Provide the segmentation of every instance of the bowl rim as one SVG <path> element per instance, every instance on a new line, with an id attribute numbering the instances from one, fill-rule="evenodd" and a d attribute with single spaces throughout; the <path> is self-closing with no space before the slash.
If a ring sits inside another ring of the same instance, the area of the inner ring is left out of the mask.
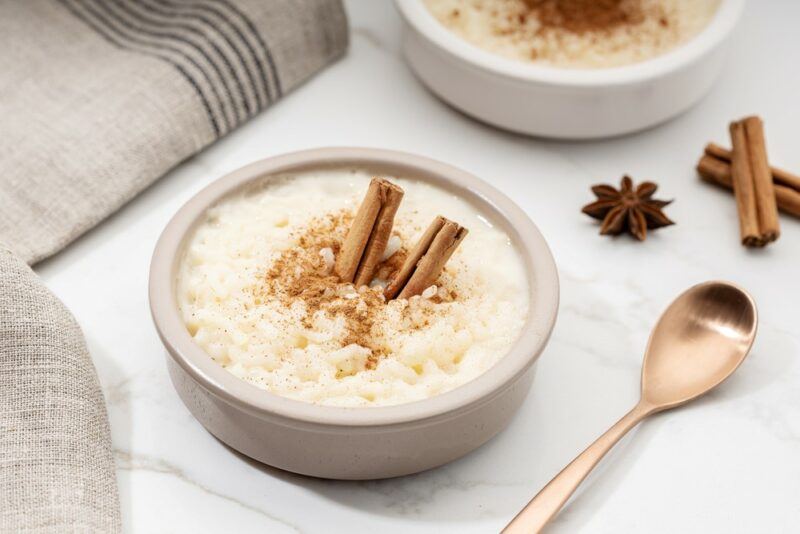
<path id="1" fill-rule="evenodd" d="M 555 67 L 527 63 L 490 52 L 470 43 L 445 27 L 430 12 L 421 0 L 395 0 L 395 5 L 409 26 L 435 46 L 451 56 L 483 71 L 498 76 L 521 81 L 562 87 L 593 88 L 606 86 L 634 84 L 664 76 L 687 65 L 692 64 L 719 46 L 734 30 L 743 12 L 745 0 L 721 0 L 716 12 L 705 28 L 685 43 L 663 54 L 643 61 L 617 67 L 580 69 Z"/>
<path id="2" fill-rule="evenodd" d="M 298 151 L 257 161 L 225 175 L 200 190 L 177 211 L 165 227 L 155 247 L 151 262 L 149 278 L 149 298 L 151 313 L 156 329 L 170 356 L 202 387 L 220 399 L 257 417 L 283 420 L 285 424 L 346 427 L 384 426 L 404 423 L 415 424 L 476 407 L 505 390 L 533 364 L 546 345 L 556 320 L 559 297 L 558 275 L 552 254 L 540 231 L 522 210 L 509 198 L 487 183 L 467 172 L 432 159 L 403 152 L 371 148 L 333 147 Z M 178 311 L 174 287 L 180 255 L 188 237 L 211 205 L 255 181 L 285 172 L 344 167 L 358 167 L 370 169 L 401 169 L 405 177 L 433 183 L 458 194 L 490 214 L 489 219 L 503 226 L 525 261 L 531 296 L 528 316 L 520 336 L 505 356 L 489 369 L 471 381 L 448 392 L 426 399 L 397 405 L 373 407 L 340 407 L 324 406 L 287 398 L 259 388 L 229 373 L 192 340 Z"/>

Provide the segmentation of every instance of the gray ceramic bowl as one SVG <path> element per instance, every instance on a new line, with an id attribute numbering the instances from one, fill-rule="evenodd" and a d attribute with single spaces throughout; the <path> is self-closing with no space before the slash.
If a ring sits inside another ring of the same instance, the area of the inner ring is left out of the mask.
<path id="1" fill-rule="evenodd" d="M 394 0 L 406 24 L 403 41 L 404 54 L 414 72 L 431 91 L 456 108 L 487 123 L 521 133 L 566 139 L 590 139 L 626 134 L 659 124 L 686 110 L 707 93 L 721 72 L 728 54 L 729 43 L 744 9 L 745 0 L 721 0 L 717 11 L 705 29 L 687 42 L 664 54 L 642 62 L 612 68 L 582 69 L 552 67 L 510 59 L 472 45 L 441 24 L 429 11 L 422 0 Z"/>
<path id="2" fill-rule="evenodd" d="M 261 462 L 296 473 L 335 479 L 371 479 L 405 475 L 441 465 L 474 450 L 505 427 L 524 399 L 533 380 L 533 365 L 545 346 L 555 322 L 558 305 L 558 278 L 553 258 L 540 232 L 520 208 L 491 186 L 462 170 L 422 157 L 391 151 L 356 148 L 328 148 L 297 152 L 256 162 L 221 178 L 202 190 L 179 210 L 166 227 L 157 244 L 151 264 L 149 289 L 151 312 L 158 332 L 168 352 L 168 370 L 177 392 L 192 414 L 215 436 L 233 448 Z M 212 360 L 191 338 L 179 314 L 175 294 L 176 273 L 187 238 L 209 206 L 245 185 L 281 173 L 333 167 L 357 167 L 379 174 L 396 175 L 432 183 L 468 200 L 510 236 L 525 262 L 530 284 L 530 312 L 522 334 L 508 353 L 493 367 L 474 380 L 447 393 L 425 400 L 394 406 L 367 408 L 344 408 L 313 405 L 272 394 L 235 377 Z"/>

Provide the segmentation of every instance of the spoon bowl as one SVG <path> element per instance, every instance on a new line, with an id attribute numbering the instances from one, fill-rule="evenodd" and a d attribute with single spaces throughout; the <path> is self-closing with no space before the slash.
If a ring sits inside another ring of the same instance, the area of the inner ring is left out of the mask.
<path id="1" fill-rule="evenodd" d="M 696 398 L 717 386 L 735 371 L 748 353 L 755 337 L 757 326 L 757 313 L 754 301 L 746 292 L 735 286 L 724 282 L 707 282 L 690 288 L 678 297 L 663 313 L 651 335 L 644 361 L 642 376 L 642 400 L 657 410 L 672 408 Z"/>

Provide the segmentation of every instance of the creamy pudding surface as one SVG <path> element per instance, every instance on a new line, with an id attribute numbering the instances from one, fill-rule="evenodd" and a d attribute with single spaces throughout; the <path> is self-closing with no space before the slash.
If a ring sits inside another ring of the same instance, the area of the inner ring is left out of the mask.
<path id="1" fill-rule="evenodd" d="M 447 28 L 465 40 L 488 51 L 520 61 L 565 68 L 607 68 L 640 62 L 663 54 L 690 40 L 706 27 L 718 8 L 719 0 L 423 0 L 429 11 Z"/>
<path id="2" fill-rule="evenodd" d="M 421 182 L 387 176 L 406 193 L 396 216 L 391 237 L 370 286 L 341 282 L 333 272 L 334 262 L 372 176 L 360 170 L 340 169 L 279 176 L 222 200 L 205 214 L 205 218 L 190 237 L 179 267 L 176 296 L 182 317 L 194 341 L 229 372 L 261 388 L 289 398 L 326 405 L 355 407 L 399 404 L 428 398 L 449 391 L 479 376 L 505 355 L 518 337 L 528 314 L 529 288 L 524 265 L 508 236 L 489 222 L 474 206 L 443 190 Z M 434 217 L 441 214 L 468 227 L 469 232 L 435 283 L 416 297 L 384 300 L 383 289 Z"/>

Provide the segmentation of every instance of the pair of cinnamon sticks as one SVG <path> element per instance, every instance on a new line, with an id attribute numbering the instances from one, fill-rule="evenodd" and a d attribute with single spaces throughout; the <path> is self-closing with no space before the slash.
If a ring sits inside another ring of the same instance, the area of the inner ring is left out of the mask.
<path id="1" fill-rule="evenodd" d="M 403 189 L 382 178 L 373 178 L 334 263 L 334 272 L 343 282 L 351 282 L 357 286 L 370 284 L 382 259 L 391 236 L 394 220 L 404 194 Z M 437 216 L 428 228 L 383 292 L 386 300 L 397 298 L 405 299 L 419 294 L 435 283 L 452 254 L 467 234 L 467 229 L 441 216 Z"/>
<path id="2" fill-rule="evenodd" d="M 701 177 L 706 181 L 732 190 L 733 186 L 731 167 L 731 151 L 713 143 L 709 143 L 706 147 L 703 155 L 697 165 L 697 169 Z M 770 166 L 777 207 L 782 212 L 800 218 L 800 177 L 780 168 Z"/>
<path id="3" fill-rule="evenodd" d="M 734 190 L 739 216 L 741 240 L 745 246 L 764 246 L 776 240 L 780 234 L 777 209 L 800 217 L 800 176 L 769 166 L 762 120 L 757 117 L 748 117 L 730 124 L 732 150 L 725 149 L 713 143 L 708 144 L 697 166 L 698 173 L 704 180 Z"/>

